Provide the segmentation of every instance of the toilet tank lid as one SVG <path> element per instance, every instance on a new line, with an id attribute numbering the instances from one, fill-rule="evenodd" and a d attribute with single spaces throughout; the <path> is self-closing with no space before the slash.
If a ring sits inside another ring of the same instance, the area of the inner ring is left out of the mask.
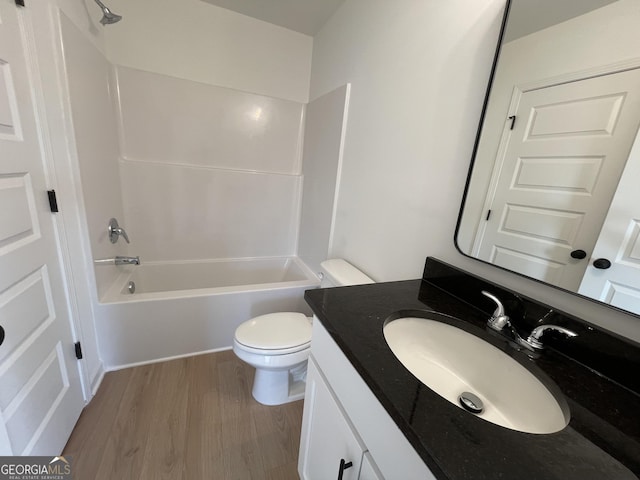
<path id="1" fill-rule="evenodd" d="M 329 259 L 321 263 L 321 268 L 324 275 L 329 277 L 329 280 L 336 286 L 343 286 L 375 283 L 373 280 L 355 267 L 343 259 Z"/>

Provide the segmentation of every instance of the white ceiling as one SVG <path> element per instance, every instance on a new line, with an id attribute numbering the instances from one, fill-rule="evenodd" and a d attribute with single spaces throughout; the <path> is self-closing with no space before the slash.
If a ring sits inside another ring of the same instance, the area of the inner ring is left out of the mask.
<path id="1" fill-rule="evenodd" d="M 504 38 L 505 43 L 584 14 L 618 0 L 512 0 L 511 8 L 508 25 Z"/>
<path id="2" fill-rule="evenodd" d="M 345 0 L 202 0 L 202 1 L 261 20 L 312 36 L 314 36 Z"/>

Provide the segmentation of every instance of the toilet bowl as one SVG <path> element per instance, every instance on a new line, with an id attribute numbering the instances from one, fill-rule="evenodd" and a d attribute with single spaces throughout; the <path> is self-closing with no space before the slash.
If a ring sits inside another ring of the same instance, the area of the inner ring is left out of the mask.
<path id="1" fill-rule="evenodd" d="M 259 402 L 266 405 L 279 405 L 303 398 L 306 378 L 306 363 L 310 353 L 311 331 L 311 319 L 302 313 L 290 312 L 278 312 L 255 317 L 239 326 L 234 335 L 233 352 L 241 359 L 256 369 L 252 393 L 253 397 Z"/>
<path id="2" fill-rule="evenodd" d="M 237 357 L 256 368 L 252 392 L 253 397 L 260 403 L 267 405 L 278 405 L 302 399 L 305 392 L 307 363 L 311 348 L 312 319 L 301 313 L 291 312 L 278 312 L 255 317 L 241 324 L 236 330 L 233 343 L 233 350 Z M 321 287 L 326 287 L 373 283 L 371 279 L 344 260 L 334 259 L 322 262 Z"/>

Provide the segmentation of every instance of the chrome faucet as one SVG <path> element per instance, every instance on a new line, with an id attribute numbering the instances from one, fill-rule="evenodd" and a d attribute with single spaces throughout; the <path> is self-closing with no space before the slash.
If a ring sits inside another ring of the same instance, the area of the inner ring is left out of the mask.
<path id="1" fill-rule="evenodd" d="M 515 329 L 511 323 L 509 318 L 506 314 L 501 301 L 494 295 L 486 291 L 480 292 L 495 302 L 497 306 L 491 317 L 487 320 L 487 326 L 494 330 L 502 333 L 507 327 L 516 343 L 530 350 L 541 350 L 546 347 L 541 340 L 542 336 L 548 331 L 555 331 L 563 334 L 570 338 L 578 335 L 575 332 L 560 326 L 548 324 L 536 327 L 526 339 L 522 338 Z"/>
<path id="2" fill-rule="evenodd" d="M 133 257 L 123 256 L 116 256 L 114 259 L 114 264 L 117 265 L 140 265 L 140 257 L 138 256 Z"/>

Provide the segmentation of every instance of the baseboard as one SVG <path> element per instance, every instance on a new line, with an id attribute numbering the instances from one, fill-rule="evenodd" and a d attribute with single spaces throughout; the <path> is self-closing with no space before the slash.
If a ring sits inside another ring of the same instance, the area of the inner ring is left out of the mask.
<path id="1" fill-rule="evenodd" d="M 128 368 L 164 362 L 178 359 L 185 358 L 207 354 L 214 353 L 231 350 L 232 348 L 230 345 L 229 347 L 225 347 L 198 352 L 166 357 L 145 361 L 121 365 L 111 366 L 106 369 L 107 372 L 116 371 Z"/>
<path id="2" fill-rule="evenodd" d="M 97 372 L 93 375 L 93 379 L 91 383 L 91 398 L 92 398 L 96 395 L 97 391 L 101 384 L 104 378 L 106 372 L 102 365 L 100 365 L 97 370 Z M 89 401 L 92 399 L 87 399 Z"/>

